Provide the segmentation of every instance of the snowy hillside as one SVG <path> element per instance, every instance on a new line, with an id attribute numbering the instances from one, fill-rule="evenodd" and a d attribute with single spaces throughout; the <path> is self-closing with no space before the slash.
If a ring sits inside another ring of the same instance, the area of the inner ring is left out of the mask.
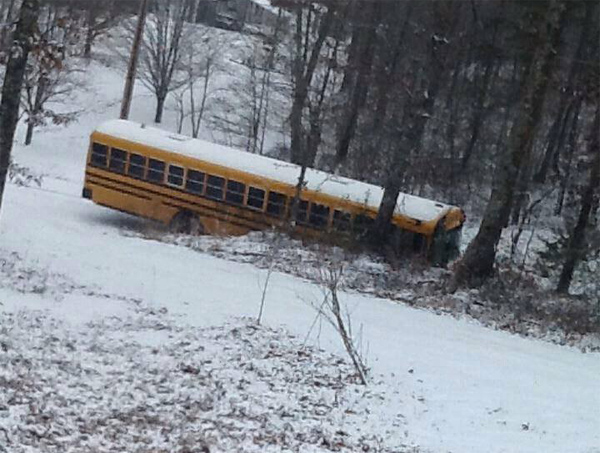
<path id="1" fill-rule="evenodd" d="M 0 268 L 0 452 L 160 451 L 261 452 L 291 451 L 310 452 L 337 451 L 492 453 L 600 453 L 600 355 L 492 330 L 471 321 L 414 309 L 390 300 L 357 293 L 342 293 L 362 340 L 374 383 L 367 388 L 355 384 L 339 338 L 327 325 L 316 322 L 312 304 L 322 299 L 322 288 L 308 280 L 280 272 L 272 273 L 266 295 L 264 326 L 258 328 L 247 318 L 256 319 L 267 272 L 249 263 L 233 262 L 181 245 L 147 239 L 148 222 L 92 204 L 80 197 L 89 132 L 104 120 L 117 117 L 123 77 L 117 69 L 93 62 L 86 69 L 88 87 L 72 101 L 82 112 L 78 121 L 64 128 L 50 127 L 38 132 L 29 148 L 17 143 L 14 155 L 16 163 L 43 177 L 41 186 L 8 184 L 1 217 Z M 154 100 L 138 83 L 131 119 L 151 123 Z M 167 115 L 165 128 L 175 129 L 174 117 Z"/>

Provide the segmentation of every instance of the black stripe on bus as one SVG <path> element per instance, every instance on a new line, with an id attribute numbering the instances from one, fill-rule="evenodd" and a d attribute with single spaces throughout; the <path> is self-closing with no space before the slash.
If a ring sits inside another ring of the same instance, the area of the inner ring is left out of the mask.
<path id="1" fill-rule="evenodd" d="M 256 224 L 261 224 L 267 226 L 271 226 L 270 224 L 240 217 L 233 214 L 216 210 L 194 203 L 190 203 L 212 212 L 206 213 L 202 213 L 202 216 L 224 221 L 230 224 L 250 229 L 257 229 Z M 132 192 L 120 190 L 119 188 L 104 184 L 94 181 L 90 181 L 90 184 L 118 192 L 127 194 L 144 199 L 151 200 L 149 197 L 142 197 Z M 131 212 L 126 210 L 117 208 L 103 203 L 98 203 L 100 204 L 119 211 L 131 214 Z M 163 202 L 164 205 L 179 209 L 183 208 L 179 205 L 167 202 Z M 248 224 L 230 219 L 229 217 L 239 218 L 248 222 Z"/>
<path id="2" fill-rule="evenodd" d="M 255 214 L 261 214 L 276 219 L 282 219 L 282 217 L 277 215 L 271 214 L 263 210 L 254 209 L 245 205 L 230 203 L 224 200 L 218 200 L 194 193 L 172 186 L 162 184 L 158 184 L 153 182 L 144 180 L 137 178 L 130 178 L 136 181 L 169 190 L 192 197 L 197 197 L 203 200 L 206 200 L 218 203 L 225 206 L 229 206 L 241 209 L 245 212 Z M 180 200 L 182 199 L 164 194 L 155 190 L 143 188 L 127 182 L 108 177 L 107 175 L 99 175 L 87 171 L 86 176 L 92 176 L 105 179 L 106 180 L 141 190 L 157 195 L 174 198 Z M 193 204 L 198 204 L 193 202 L 187 202 Z M 111 176 L 114 173 L 108 172 Z"/>
<path id="3" fill-rule="evenodd" d="M 151 200 L 151 198 L 147 196 L 141 195 L 137 193 L 130 191 L 126 190 L 116 189 L 116 188 L 93 180 L 96 176 L 91 176 L 90 183 L 101 187 L 109 189 L 118 191 L 118 192 L 134 196 L 138 198 L 144 199 L 147 200 Z"/>
<path id="4" fill-rule="evenodd" d="M 268 227 L 272 226 L 272 224 L 263 220 L 257 220 L 229 212 L 223 209 L 216 208 L 195 202 L 168 195 L 152 190 L 143 189 L 128 183 L 97 175 L 88 174 L 91 183 L 119 192 L 132 195 L 149 200 L 152 198 L 148 197 L 143 197 L 133 192 L 121 189 L 120 187 L 108 186 L 92 180 L 93 179 L 100 179 L 114 184 L 127 186 L 139 190 L 143 190 L 162 197 L 211 211 L 225 216 L 232 217 L 256 224 Z M 248 225 L 243 225 L 221 217 L 213 217 L 223 221 L 224 220 L 236 225 L 241 226 L 248 227 Z M 162 202 L 163 204 L 180 209 L 185 208 L 180 205 L 171 204 Z M 265 214 L 261 211 L 253 211 L 247 208 L 247 211 L 256 214 Z M 229 206 L 237 206 L 235 205 L 226 205 Z"/>
<path id="5" fill-rule="evenodd" d="M 86 169 L 86 176 L 94 176 L 112 181 L 121 184 L 158 195 L 168 196 L 170 195 L 165 195 L 161 192 L 157 192 L 151 189 L 146 189 L 133 184 L 108 177 L 106 174 L 120 176 L 129 180 L 135 181 L 169 190 L 190 196 L 199 198 L 203 200 L 208 200 L 217 202 L 225 206 L 232 206 L 236 208 L 241 209 L 245 212 L 256 214 L 260 213 L 274 219 L 284 219 L 280 215 L 271 214 L 265 210 L 259 210 L 251 208 L 246 205 L 242 205 L 230 203 L 224 200 L 216 200 L 203 195 L 196 194 L 176 187 L 145 180 L 146 179 L 133 178 L 124 174 L 111 172 L 98 167 L 92 166 L 91 168 L 96 171 L 100 170 L 103 174 L 95 174 Z M 265 189 L 265 200 L 267 197 L 268 189 Z M 223 189 L 223 194 L 227 193 L 225 186 Z M 314 228 L 317 232 L 323 230 L 319 228 Z M 227 179 L 225 176 L 219 176 L 220 178 Z M 284 194 L 286 198 L 293 198 Z M 312 228 L 313 228 L 311 225 L 307 225 Z M 243 183 L 247 186 L 249 184 Z"/>

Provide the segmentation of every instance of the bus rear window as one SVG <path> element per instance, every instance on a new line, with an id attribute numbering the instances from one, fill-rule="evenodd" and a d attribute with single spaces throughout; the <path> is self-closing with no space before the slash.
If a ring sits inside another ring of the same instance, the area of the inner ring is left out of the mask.
<path id="1" fill-rule="evenodd" d="M 210 175 L 208 175 L 207 179 L 206 192 L 206 196 L 218 200 L 223 200 L 223 191 L 224 187 L 225 179 L 221 177 Z"/>
<path id="2" fill-rule="evenodd" d="M 245 185 L 240 182 L 232 180 L 228 180 L 227 184 L 226 201 L 230 203 L 239 204 L 239 205 L 243 204 L 245 192 Z"/>
<path id="3" fill-rule="evenodd" d="M 164 181 L 165 162 L 153 159 L 149 159 L 149 166 L 147 174 L 147 179 L 152 182 L 163 183 Z"/>
<path id="4" fill-rule="evenodd" d="M 253 187 L 249 187 L 248 197 L 247 201 L 247 205 L 250 207 L 261 210 L 263 209 L 265 195 L 265 191 L 261 189 Z"/>
<path id="5" fill-rule="evenodd" d="M 267 206 L 267 213 L 277 216 L 281 216 L 284 214 L 285 210 L 286 201 L 287 197 L 283 194 L 276 192 L 269 192 Z"/>
<path id="6" fill-rule="evenodd" d="M 169 184 L 174 186 L 181 187 L 183 186 L 184 176 L 184 169 L 181 167 L 173 165 L 169 165 L 168 174 L 167 180 Z"/>
<path id="7" fill-rule="evenodd" d="M 144 177 L 144 173 L 146 164 L 146 157 L 136 154 L 131 154 L 129 160 L 128 175 L 133 177 L 142 179 Z"/>
<path id="8" fill-rule="evenodd" d="M 327 206 L 313 203 L 311 206 L 309 221 L 310 225 L 316 228 L 320 229 L 324 229 L 328 226 L 330 208 Z"/>
<path id="9" fill-rule="evenodd" d="M 90 161 L 91 165 L 99 167 L 107 167 L 108 147 L 98 143 L 93 143 L 92 146 L 91 160 Z"/>
<path id="10" fill-rule="evenodd" d="M 198 194 L 202 194 L 204 188 L 204 184 L 205 174 L 196 170 L 188 170 L 187 175 L 186 185 L 185 187 L 187 191 L 193 193 Z"/>
<path id="11" fill-rule="evenodd" d="M 116 148 L 112 148 L 110 155 L 109 170 L 119 173 L 125 173 L 125 169 L 127 158 L 127 153 L 124 151 Z"/>

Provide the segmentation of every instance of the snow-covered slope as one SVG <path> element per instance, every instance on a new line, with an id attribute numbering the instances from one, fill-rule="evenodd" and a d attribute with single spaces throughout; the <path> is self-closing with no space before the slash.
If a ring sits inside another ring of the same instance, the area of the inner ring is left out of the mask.
<path id="1" fill-rule="evenodd" d="M 147 222 L 94 205 L 80 197 L 88 135 L 103 120 L 116 116 L 122 88 L 120 74 L 94 63 L 88 67 L 91 86 L 77 101 L 88 108 L 78 122 L 64 129 L 50 128 L 37 134 L 31 147 L 16 146 L 15 161 L 45 175 L 42 188 L 8 185 L 1 214 L 0 323 L 0 385 L 5 399 L 0 401 L 0 451 L 63 451 L 77 426 L 77 417 L 98 410 L 111 423 L 110 431 L 102 431 L 100 425 L 87 425 L 89 444 L 79 444 L 80 450 L 108 451 L 109 447 L 101 444 L 102 432 L 123 438 L 122 451 L 149 451 L 138 437 L 125 435 L 130 429 L 159 441 L 161 430 L 147 420 L 165 420 L 158 406 L 166 400 L 180 404 L 187 394 L 195 404 L 202 401 L 206 385 L 198 378 L 196 394 L 190 386 L 197 370 L 201 377 L 208 350 L 221 358 L 218 373 L 225 385 L 241 381 L 239 369 L 256 359 L 238 360 L 248 345 L 235 339 L 223 324 L 242 317 L 256 317 L 267 272 L 250 265 L 230 262 L 174 245 L 148 240 L 123 232 L 148 228 Z M 557 452 L 596 453 L 600 451 L 600 356 L 490 330 L 470 322 L 441 316 L 358 294 L 342 294 L 357 329 L 360 325 L 378 397 L 357 398 L 357 413 L 319 418 L 326 432 L 348 431 L 355 443 L 363 436 L 379 437 L 386 446 L 434 452 Z M 267 290 L 264 324 L 273 329 L 284 328 L 297 337 L 296 345 L 306 342 L 342 356 L 341 342 L 326 324 L 314 326 L 315 313 L 309 303 L 321 300 L 321 289 L 314 284 L 288 275 L 273 273 Z M 153 106 L 151 97 L 138 86 L 131 119 L 149 123 Z M 10 387 L 30 384 L 37 406 L 6 398 Z M 27 449 L 19 439 L 38 439 L 48 427 L 58 445 Z M 146 407 L 145 416 L 155 414 L 159 419 L 107 417 L 124 413 L 124 407 Z M 243 383 L 237 394 L 258 398 L 266 381 Z M 265 345 L 270 335 L 276 335 L 275 346 L 288 338 L 265 329 L 256 345 Z M 165 396 L 157 396 L 156 376 L 179 385 L 164 385 Z M 212 441 L 213 452 L 233 451 L 230 444 Z M 327 446 L 306 443 L 299 451 L 327 451 Z M 52 425 L 42 414 L 51 412 L 60 415 L 61 425 Z M 300 388 L 290 385 L 289 400 L 301 400 Z M 253 413 L 234 421 L 254 427 Z M 308 426 L 311 410 L 306 409 L 306 424 L 293 424 L 297 431 Z M 324 353 L 315 353 L 314 364 L 329 360 Z M 46 377 L 47 381 L 26 381 L 27 374 Z M 242 451 L 285 451 L 277 444 L 273 450 L 247 448 Z M 29 419 L 35 433 L 18 427 Z M 301 421 L 304 416 L 298 406 L 290 406 Z M 264 407 L 269 420 L 283 421 Z M 177 451 L 178 444 L 172 443 L 162 451 Z M 177 347 L 189 335 L 191 344 Z M 313 372 L 309 369 L 298 368 L 294 373 Z M 206 343 L 206 352 L 193 350 Z M 181 374 L 181 365 L 194 372 Z M 227 338 L 220 343 L 215 332 Z M 86 372 L 92 377 L 86 389 Z M 267 372 L 277 374 L 275 365 Z"/>

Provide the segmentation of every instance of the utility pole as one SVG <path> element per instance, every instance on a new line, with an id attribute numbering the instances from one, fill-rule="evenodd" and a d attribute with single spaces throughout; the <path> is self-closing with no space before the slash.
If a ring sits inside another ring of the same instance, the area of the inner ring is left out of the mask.
<path id="1" fill-rule="evenodd" d="M 121 108 L 120 117 L 122 119 L 128 119 L 135 80 L 140 48 L 144 29 L 147 10 L 148 0 L 141 0 L 140 7 L 138 14 L 138 20 L 129 62 Z"/>

